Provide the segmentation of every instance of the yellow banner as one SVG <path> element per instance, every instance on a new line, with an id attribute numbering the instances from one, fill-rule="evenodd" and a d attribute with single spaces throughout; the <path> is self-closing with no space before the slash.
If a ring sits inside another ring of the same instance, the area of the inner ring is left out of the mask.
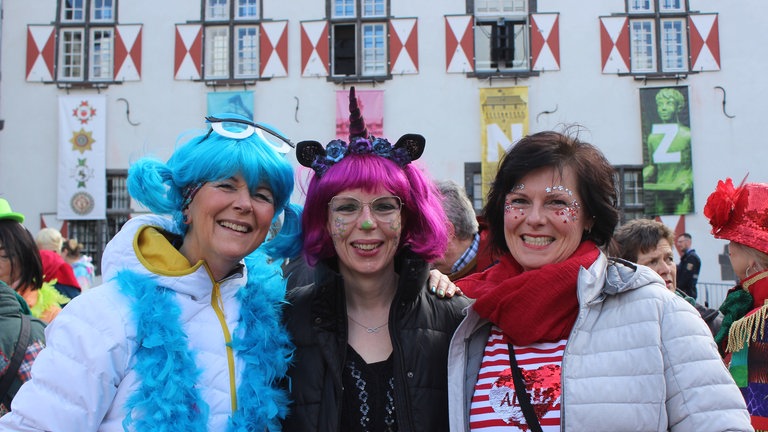
<path id="1" fill-rule="evenodd" d="M 481 164 L 483 204 L 497 171 L 498 163 L 512 145 L 528 134 L 529 129 L 528 100 L 528 87 L 511 87 L 509 88 L 498 88 L 480 89 L 481 125 L 481 152 L 482 160 Z"/>

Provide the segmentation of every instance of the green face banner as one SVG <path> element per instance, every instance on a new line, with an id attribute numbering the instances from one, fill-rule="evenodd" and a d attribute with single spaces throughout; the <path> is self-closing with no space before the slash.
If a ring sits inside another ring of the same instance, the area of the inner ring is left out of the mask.
<path id="1" fill-rule="evenodd" d="M 684 86 L 640 89 L 641 114 L 643 146 L 645 213 L 651 216 L 691 214 L 694 209 L 692 160 L 688 89 Z"/>

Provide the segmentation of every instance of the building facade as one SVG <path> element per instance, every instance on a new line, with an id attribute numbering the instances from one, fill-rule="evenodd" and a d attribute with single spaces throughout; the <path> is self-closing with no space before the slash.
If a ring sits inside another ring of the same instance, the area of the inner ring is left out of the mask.
<path id="1" fill-rule="evenodd" d="M 665 223 L 691 233 L 703 264 L 700 281 L 721 282 L 722 241 L 713 239 L 701 210 L 719 178 L 768 182 L 768 173 L 759 166 L 768 156 L 758 132 L 766 110 L 762 101 L 768 82 L 751 77 L 768 64 L 768 50 L 758 22 L 768 6 L 752 0 L 612 0 L 581 2 L 567 0 L 214 0 L 3 0 L 0 57 L 0 195 L 27 216 L 26 226 L 34 233 L 44 225 L 61 228 L 84 240 L 98 260 L 104 244 L 131 214 L 144 211 L 128 198 L 124 180 L 131 161 L 149 154 L 164 159 L 194 130 L 204 130 L 203 116 L 215 111 L 238 111 L 275 127 L 292 140 L 314 139 L 324 143 L 335 137 L 344 110 L 336 107 L 352 85 L 363 95 L 365 117 L 391 141 L 410 131 L 424 135 L 428 143 L 422 161 L 432 177 L 465 183 L 478 209 L 498 155 L 524 133 L 578 127 L 579 137 L 600 147 L 616 167 L 625 219 L 658 215 Z M 679 94 L 674 121 L 663 118 L 659 94 L 666 87 Z M 93 203 L 71 194 L 86 183 L 98 184 L 94 200 L 98 218 L 87 215 Z M 688 180 L 678 187 L 663 172 Z M 83 102 L 80 111 L 65 106 L 73 100 Z M 676 163 L 674 173 L 657 164 Z M 61 208 L 81 210 L 74 218 Z M 62 125 L 79 120 L 72 132 Z M 98 121 L 98 131 L 90 132 L 91 120 Z M 296 168 L 301 183 L 308 173 Z"/>

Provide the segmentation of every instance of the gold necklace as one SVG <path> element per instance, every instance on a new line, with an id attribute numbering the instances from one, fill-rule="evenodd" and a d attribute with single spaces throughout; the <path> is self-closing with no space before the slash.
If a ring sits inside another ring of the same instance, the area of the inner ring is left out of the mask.
<path id="1" fill-rule="evenodd" d="M 348 318 L 354 323 L 366 329 L 367 332 L 371 334 L 378 333 L 380 329 L 388 324 L 388 321 L 381 325 L 374 327 L 370 327 L 366 326 L 355 320 L 352 316 L 348 315 Z"/>

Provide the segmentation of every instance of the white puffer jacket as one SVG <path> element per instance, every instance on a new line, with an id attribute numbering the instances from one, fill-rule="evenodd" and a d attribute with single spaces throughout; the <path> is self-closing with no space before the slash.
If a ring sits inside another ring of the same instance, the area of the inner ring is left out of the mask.
<path id="1" fill-rule="evenodd" d="M 711 333 L 695 308 L 667 289 L 661 278 L 648 267 L 610 261 L 602 254 L 589 269 L 581 269 L 578 284 L 580 312 L 565 349 L 562 367 L 561 431 L 654 431 L 695 432 L 718 431 L 753 431 L 744 400 L 719 355 Z M 470 403 L 491 325 L 469 306 L 468 315 L 455 332 L 449 352 L 449 407 L 451 432 L 468 431 Z"/>
<path id="2" fill-rule="evenodd" d="M 38 356 L 32 370 L 32 380 L 26 383 L 13 401 L 12 412 L 0 419 L 0 430 L 29 431 L 123 431 L 122 423 L 126 416 L 125 403 L 138 386 L 136 373 L 132 369 L 136 347 L 136 325 L 131 318 L 131 310 L 127 299 L 113 279 L 119 270 L 130 270 L 173 290 L 181 310 L 180 320 L 198 367 L 202 370 L 198 383 L 201 398 L 209 405 L 208 431 L 224 431 L 232 413 L 228 367 L 223 329 L 211 306 L 212 280 L 204 265 L 197 267 L 193 272 L 171 276 L 158 274 L 147 269 L 137 256 L 134 246 L 137 232 L 146 224 L 174 232 L 172 221 L 158 216 L 141 216 L 129 220 L 106 248 L 103 263 L 105 284 L 87 291 L 71 301 L 46 330 L 47 347 Z M 246 280 L 244 273 L 233 276 L 220 284 L 223 308 L 230 332 L 236 328 L 240 314 L 240 303 L 234 296 Z M 243 363 L 235 356 L 236 379 L 239 383 Z"/>

